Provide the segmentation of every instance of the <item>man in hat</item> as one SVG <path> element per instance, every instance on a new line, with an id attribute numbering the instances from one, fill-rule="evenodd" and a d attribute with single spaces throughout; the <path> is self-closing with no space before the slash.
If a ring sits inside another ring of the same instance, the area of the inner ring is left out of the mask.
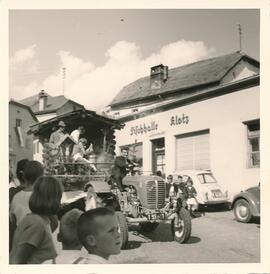
<path id="1" fill-rule="evenodd" d="M 65 131 L 66 125 L 63 121 L 59 121 L 58 125 L 58 129 L 51 134 L 49 141 L 49 143 L 51 143 L 55 145 L 65 136 Z"/>

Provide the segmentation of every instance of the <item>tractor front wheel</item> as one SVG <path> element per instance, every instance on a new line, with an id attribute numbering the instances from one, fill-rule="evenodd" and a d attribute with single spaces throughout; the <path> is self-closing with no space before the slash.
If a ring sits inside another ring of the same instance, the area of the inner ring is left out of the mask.
<path id="1" fill-rule="evenodd" d="M 121 249 L 125 249 L 127 247 L 128 241 L 128 227 L 126 219 L 123 213 L 119 211 L 118 211 L 116 212 L 115 212 L 118 222 L 120 228 L 121 244 Z"/>
<path id="2" fill-rule="evenodd" d="M 191 235 L 191 217 L 189 213 L 186 209 L 182 207 L 177 214 L 177 218 L 174 218 L 171 223 L 171 229 L 174 240 L 178 242 L 179 243 L 186 243 L 189 239 Z"/>

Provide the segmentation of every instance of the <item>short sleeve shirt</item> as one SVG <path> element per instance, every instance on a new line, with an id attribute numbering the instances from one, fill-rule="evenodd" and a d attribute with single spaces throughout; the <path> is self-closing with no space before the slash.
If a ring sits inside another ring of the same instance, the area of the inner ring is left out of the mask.
<path id="1" fill-rule="evenodd" d="M 100 256 L 92 254 L 89 254 L 85 256 L 78 259 L 77 262 L 79 264 L 108 264 L 108 260 L 107 260 Z"/>
<path id="2" fill-rule="evenodd" d="M 80 135 L 80 131 L 77 129 L 73 131 L 72 132 L 70 135 L 76 143 L 77 144 L 78 144 Z"/>
<path id="3" fill-rule="evenodd" d="M 17 247 L 23 244 L 29 244 L 35 247 L 35 249 L 32 255 L 28 260 L 27 264 L 40 264 L 47 260 L 54 259 L 57 255 L 55 247 L 53 242 L 52 235 L 50 227 L 50 222 L 48 217 L 42 217 L 39 215 L 30 213 L 23 219 L 17 228 L 15 233 L 13 245 L 11 255 L 12 257 L 13 252 L 16 252 Z"/>
<path id="4" fill-rule="evenodd" d="M 15 216 L 16 217 L 16 221 L 17 227 L 19 224 L 26 215 L 31 212 L 29 208 L 29 200 L 32 193 L 32 192 L 23 191 L 23 190 L 19 192 L 13 197 L 10 208 L 10 214 Z"/>

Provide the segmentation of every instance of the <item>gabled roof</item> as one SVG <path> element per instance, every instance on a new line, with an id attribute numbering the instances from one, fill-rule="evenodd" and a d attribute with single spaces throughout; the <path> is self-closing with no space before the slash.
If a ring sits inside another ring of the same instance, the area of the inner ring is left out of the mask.
<path id="1" fill-rule="evenodd" d="M 38 120 L 33 112 L 30 107 L 24 104 L 18 102 L 12 99 L 9 101 L 9 104 L 12 104 L 17 106 L 20 107 L 24 108 L 28 110 L 30 114 L 37 123 L 38 121 Z"/>
<path id="2" fill-rule="evenodd" d="M 96 130 L 100 128 L 113 127 L 111 128 L 119 129 L 123 126 L 120 122 L 114 119 L 110 118 L 100 115 L 93 111 L 83 109 L 79 109 L 71 112 L 66 113 L 38 123 L 34 125 L 30 126 L 30 131 L 29 129 L 28 134 L 32 133 L 36 135 L 48 135 L 51 131 L 53 127 L 57 127 L 59 121 L 64 121 L 67 126 L 66 129 L 69 131 L 74 130 L 79 124 L 87 128 L 95 129 Z"/>
<path id="3" fill-rule="evenodd" d="M 218 84 L 222 79 L 240 60 L 244 59 L 256 66 L 259 67 L 259 62 L 252 58 L 240 52 L 236 52 L 230 54 L 200 61 L 171 69 L 169 69 L 167 81 L 158 89 L 152 89 L 150 85 L 150 76 L 141 78 L 124 87 L 111 102 L 109 106 L 116 106 L 122 104 L 141 100 L 155 96 L 168 94 L 173 91 L 186 90 L 197 87 L 213 85 Z"/>
<path id="4" fill-rule="evenodd" d="M 42 111 L 39 110 L 39 94 L 31 96 L 20 101 L 24 104 L 30 107 L 34 113 L 40 113 L 38 112 L 47 113 L 53 112 L 57 110 L 62 106 L 69 101 L 73 102 L 78 105 L 81 105 L 69 99 L 62 95 L 56 96 L 52 96 L 47 93 L 43 92 L 47 95 L 47 103 L 46 108 Z"/>

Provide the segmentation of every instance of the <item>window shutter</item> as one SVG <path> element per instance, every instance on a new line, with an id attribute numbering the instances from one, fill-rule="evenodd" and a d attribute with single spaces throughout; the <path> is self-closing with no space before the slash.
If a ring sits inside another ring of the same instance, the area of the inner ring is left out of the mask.
<path id="1" fill-rule="evenodd" d="M 195 133 L 188 135 L 184 135 L 177 137 L 176 142 L 176 164 L 177 170 L 192 169 L 210 169 L 210 154 L 209 135 L 209 131 L 205 132 Z"/>

